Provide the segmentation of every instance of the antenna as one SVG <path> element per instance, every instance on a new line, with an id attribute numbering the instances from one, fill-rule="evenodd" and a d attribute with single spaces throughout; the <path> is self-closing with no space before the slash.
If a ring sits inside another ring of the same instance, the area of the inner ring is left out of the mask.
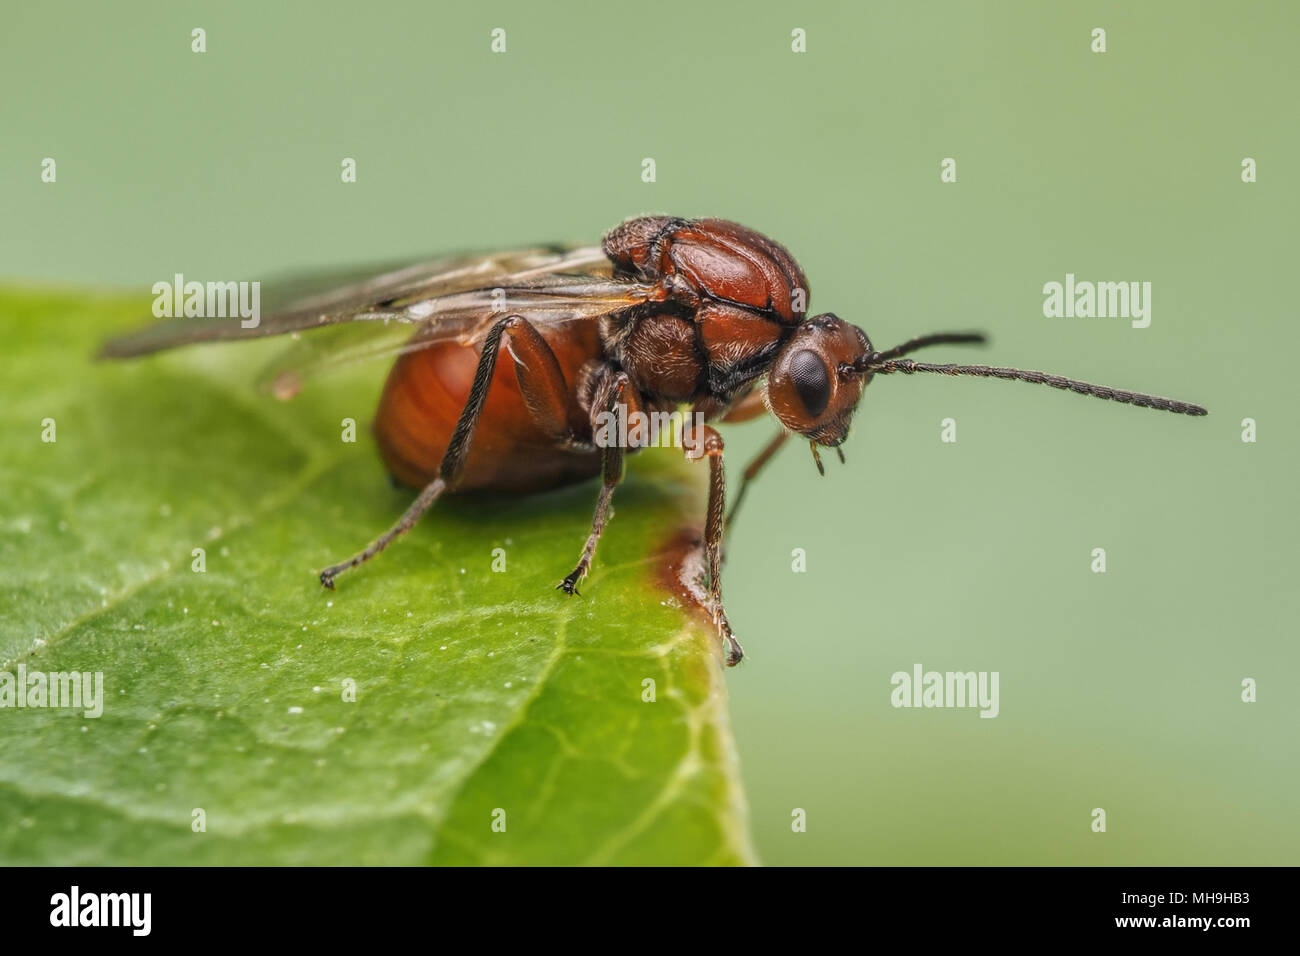
<path id="1" fill-rule="evenodd" d="M 927 372 L 955 376 L 968 376 L 1014 380 L 1045 385 L 1087 396 L 1193 416 L 1204 416 L 1208 414 L 1206 409 L 1200 406 L 1175 400 L 1088 383 L 1038 371 L 986 366 L 920 363 L 909 359 L 884 359 L 883 355 L 897 352 L 891 349 L 889 353 L 877 353 L 867 358 L 857 370 L 878 374 Z M 912 343 L 897 348 L 904 349 Z M 912 342 L 926 341 L 920 338 Z"/>

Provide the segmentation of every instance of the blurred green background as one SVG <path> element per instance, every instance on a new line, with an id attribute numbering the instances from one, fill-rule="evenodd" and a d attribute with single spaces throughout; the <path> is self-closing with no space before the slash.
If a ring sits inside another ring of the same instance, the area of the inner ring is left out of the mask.
<path id="1" fill-rule="evenodd" d="M 813 311 L 832 310 L 865 328 L 880 348 L 927 330 L 986 328 L 992 347 L 925 354 L 1033 368 L 1204 403 L 1208 419 L 1186 419 L 1009 383 L 894 376 L 869 386 L 841 467 L 832 457 L 821 480 L 801 446 L 788 448 L 752 492 L 730 544 L 725 584 L 730 614 L 751 658 L 728 678 L 755 839 L 765 863 L 1300 863 L 1296 613 L 1295 255 L 1299 5 L 1292 3 L 699 3 L 613 4 L 83 3 L 9 8 L 0 35 L 0 277 L 140 289 L 174 274 L 221 279 L 546 240 L 594 240 L 623 217 L 653 211 L 734 218 L 786 243 L 810 275 Z M 1000 671 L 1002 714 L 891 708 L 890 675 L 919 663 L 927 669 Z M 1153 283 L 1153 323 L 1140 331 L 1121 319 L 1044 319 L 1041 287 L 1065 277 Z M 774 427 L 769 421 L 729 430 L 731 480 Z M 358 183 L 340 183 L 342 158 L 357 159 Z M 1107 833 L 1091 833 L 1091 808 L 1107 809 Z M 40 182 L 42 158 L 57 160 L 57 184 Z M 957 159 L 957 183 L 939 182 L 944 157 Z M 1258 703 L 1240 702 L 1245 677 L 1259 681 Z M 1090 572 L 1094 547 L 1107 549 L 1108 573 Z M 1241 182 L 1243 157 L 1258 161 L 1258 183 Z M 940 442 L 940 421 L 955 418 L 958 442 Z M 192 28 L 206 29 L 207 53 L 190 52 Z M 489 52 L 494 27 L 506 29 L 507 53 Z M 1094 27 L 1107 30 L 1107 53 L 1090 52 Z M 808 811 L 807 833 L 791 832 L 792 809 Z M 1244 417 L 1258 421 L 1258 442 L 1241 442 Z M 792 29 L 806 30 L 807 53 L 791 52 Z M 806 550 L 807 573 L 791 572 L 792 549 Z M 641 182 L 644 157 L 656 160 L 657 182 Z"/>

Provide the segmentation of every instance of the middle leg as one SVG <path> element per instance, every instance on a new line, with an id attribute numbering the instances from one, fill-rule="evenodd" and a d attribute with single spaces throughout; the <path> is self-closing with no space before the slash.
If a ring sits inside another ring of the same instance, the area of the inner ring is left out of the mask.
<path id="1" fill-rule="evenodd" d="M 623 477 L 625 449 L 622 444 L 622 436 L 608 427 L 601 429 L 599 420 L 603 414 L 617 414 L 620 404 L 626 408 L 628 420 L 636 412 L 642 411 L 641 401 L 627 374 L 610 366 L 602 374 L 601 380 L 595 385 L 589 413 L 594 442 L 602 433 L 607 436 L 602 449 L 602 468 L 603 482 L 594 513 L 590 532 L 577 565 L 556 587 L 571 595 L 579 594 L 577 587 L 588 573 L 600 538 L 612 512 L 610 505 L 614 489 Z"/>

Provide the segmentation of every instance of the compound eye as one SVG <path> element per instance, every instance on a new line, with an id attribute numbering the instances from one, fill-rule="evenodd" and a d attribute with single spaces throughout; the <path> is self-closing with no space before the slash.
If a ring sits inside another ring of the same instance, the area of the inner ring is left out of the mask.
<path id="1" fill-rule="evenodd" d="M 827 408 L 831 395 L 831 382 L 825 365 L 821 358 L 813 351 L 805 349 L 798 352 L 791 359 L 789 373 L 797 394 L 811 417 L 816 418 Z"/>

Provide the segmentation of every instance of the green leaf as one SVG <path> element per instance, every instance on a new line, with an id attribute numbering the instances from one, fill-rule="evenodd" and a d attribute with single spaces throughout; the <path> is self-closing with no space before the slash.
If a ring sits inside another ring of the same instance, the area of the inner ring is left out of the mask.
<path id="1" fill-rule="evenodd" d="M 148 300 L 0 290 L 5 400 L 0 421 L 0 671 L 103 673 L 103 716 L 62 708 L 0 708 L 0 862 L 45 864 L 250 863 L 753 863 L 726 708 L 717 637 L 654 583 L 663 560 L 654 552 L 678 527 L 700 523 L 703 465 L 689 466 L 671 449 L 650 450 L 633 459 L 594 569 L 578 598 L 554 590 L 585 538 L 595 495 L 593 483 L 536 496 L 452 497 L 375 562 L 344 577 L 333 594 L 318 587 L 313 572 L 368 541 L 398 516 L 412 495 L 389 487 L 366 430 L 385 370 L 373 365 L 309 388 L 291 404 L 261 397 L 250 384 L 276 342 L 198 347 L 135 363 L 95 363 L 89 357 L 102 338 L 148 316 Z M 341 421 L 358 422 L 356 443 L 341 441 Z M 494 548 L 504 548 L 506 572 L 492 571 Z M 655 681 L 655 702 L 642 701 L 645 680 Z M 496 810 L 505 810 L 505 833 L 492 830 Z M 53 420 L 56 441 L 41 440 L 46 419 Z M 346 682 L 355 682 L 356 702 L 344 700 Z M 207 570 L 191 569 L 201 547 Z M 199 808 L 207 830 L 194 832 Z"/>

